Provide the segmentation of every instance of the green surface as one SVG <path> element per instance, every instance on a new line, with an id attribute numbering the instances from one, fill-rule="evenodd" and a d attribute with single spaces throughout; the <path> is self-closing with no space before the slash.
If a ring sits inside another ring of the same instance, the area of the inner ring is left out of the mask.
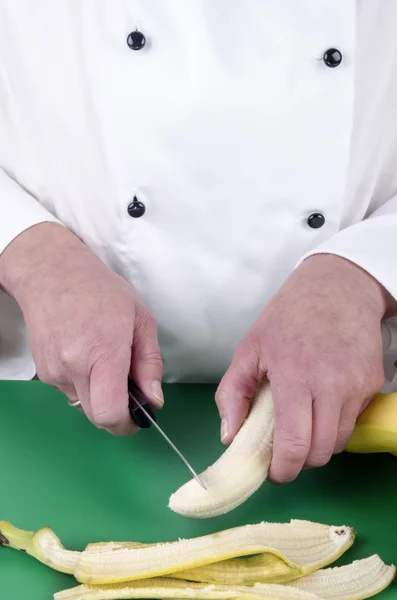
<path id="1" fill-rule="evenodd" d="M 38 382 L 0 382 L 0 519 L 8 520 L 20 528 L 36 529 L 49 524 L 69 549 L 81 549 L 89 542 L 115 540 L 162 541 L 208 533 L 225 528 L 264 520 L 287 521 L 292 518 L 307 519 L 337 525 L 355 526 L 358 540 L 340 563 L 378 553 L 387 562 L 397 563 L 397 458 L 386 455 L 361 456 L 344 454 L 337 457 L 325 468 L 304 472 L 296 483 L 283 486 L 266 485 L 240 508 L 220 518 L 202 521 L 190 520 L 172 513 L 167 506 L 169 495 L 189 478 L 189 473 L 154 430 L 147 430 L 130 439 L 118 439 L 96 429 L 77 411 L 68 407 L 64 396 Z M 159 415 L 159 422 L 197 469 L 203 469 L 218 457 L 223 448 L 219 441 L 219 420 L 213 400 L 214 387 L 209 386 L 165 386 L 166 406 Z M 74 585 L 74 578 L 56 573 L 27 556 L 8 549 L 0 549 L 0 600 L 43 600 L 52 598 L 54 592 Z M 377 597 L 383 600 L 397 600 L 397 583 Z"/>

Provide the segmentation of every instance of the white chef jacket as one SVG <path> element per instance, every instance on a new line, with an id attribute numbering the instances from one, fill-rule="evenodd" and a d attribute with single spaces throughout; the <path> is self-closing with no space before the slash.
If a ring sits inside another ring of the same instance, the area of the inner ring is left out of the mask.
<path id="1" fill-rule="evenodd" d="M 367 270 L 397 298 L 397 2 L 393 0 L 33 0 L 0 0 L 0 253 L 25 229 L 44 221 L 60 222 L 76 234 L 108 265 L 132 284 L 157 320 L 166 381 L 218 381 L 229 365 L 235 346 L 275 292 L 302 258 L 325 251 L 347 258 Z M 0 294 L 0 378 L 31 378 L 35 371 L 22 316 L 13 299 Z M 389 380 L 394 377 L 397 343 L 394 319 L 384 323 L 385 366 Z M 141 50 L 132 50 L 125 40 L 137 29 L 147 41 Z M 328 66 L 323 54 L 336 48 L 342 59 L 338 65 Z M 135 196 L 146 212 L 136 219 L 127 210 Z M 320 214 L 321 227 L 310 227 L 312 214 Z"/>

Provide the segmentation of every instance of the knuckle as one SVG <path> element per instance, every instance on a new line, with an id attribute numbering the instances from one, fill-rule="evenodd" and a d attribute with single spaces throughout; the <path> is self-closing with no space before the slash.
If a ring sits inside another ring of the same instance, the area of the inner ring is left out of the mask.
<path id="1" fill-rule="evenodd" d="M 351 406 L 349 410 L 345 410 L 341 417 L 334 451 L 336 455 L 343 452 L 349 440 L 352 435 L 357 419 L 359 415 L 359 412 L 355 406 Z"/>
<path id="2" fill-rule="evenodd" d="M 154 350 L 156 351 L 147 352 L 142 355 L 141 358 L 147 363 L 151 366 L 153 366 L 157 367 L 162 366 L 162 357 L 160 351 L 161 350 Z"/>
<path id="3" fill-rule="evenodd" d="M 91 372 L 93 368 L 100 371 L 106 371 L 110 363 L 123 362 L 126 356 L 131 356 L 130 344 L 125 343 L 125 341 L 104 339 L 101 341 L 97 341 L 91 344 L 83 354 L 84 358 L 76 368 L 80 371 L 87 373 Z"/>
<path id="4" fill-rule="evenodd" d="M 370 390 L 370 395 L 374 395 L 379 392 L 384 385 L 385 381 L 385 377 L 383 369 L 379 370 L 377 370 L 374 374 L 371 387 Z"/>
<path id="5" fill-rule="evenodd" d="M 234 382 L 246 381 L 254 391 L 258 382 L 266 373 L 265 362 L 261 355 L 260 347 L 256 340 L 252 338 L 242 341 L 238 346 L 237 346 L 228 372 L 229 376 L 229 385 L 233 379 Z"/>
<path id="6" fill-rule="evenodd" d="M 54 387 L 59 387 L 65 380 L 65 370 L 61 364 L 56 363 L 44 367 L 42 366 L 37 366 L 37 375 L 39 380 L 46 385 Z"/>
<path id="7" fill-rule="evenodd" d="M 308 363 L 297 360 L 289 356 L 288 357 L 284 357 L 282 361 L 269 360 L 269 378 L 282 390 L 291 394 L 291 390 L 298 387 L 301 390 L 309 390 L 311 386 L 311 379 L 310 374 L 319 370 L 314 366 L 313 368 L 311 362 Z"/>
<path id="8" fill-rule="evenodd" d="M 112 429 L 117 428 L 120 424 L 120 422 L 116 415 L 106 410 L 102 410 L 98 411 L 93 410 L 93 421 L 95 426 L 101 429 Z"/>
<path id="9" fill-rule="evenodd" d="M 289 437 L 285 437 L 282 443 L 282 448 L 280 452 L 283 462 L 295 465 L 300 463 L 304 461 L 308 453 L 309 449 L 309 445 L 306 441 L 301 438 L 297 436 L 291 436 Z"/>
<path id="10" fill-rule="evenodd" d="M 97 407 L 92 406 L 92 415 L 91 419 L 93 424 L 99 429 L 106 430 L 116 436 L 130 435 L 134 428 L 134 424 L 126 411 L 124 406 L 117 407 L 112 405 Z"/>
<path id="11" fill-rule="evenodd" d="M 342 453 L 345 449 L 352 434 L 352 428 L 348 428 L 350 429 L 344 429 L 340 431 L 335 447 L 335 449 L 334 454 L 338 454 Z"/>
<path id="12" fill-rule="evenodd" d="M 230 398 L 230 394 L 228 392 L 227 388 L 223 387 L 219 387 L 216 392 L 215 395 L 215 401 L 218 406 L 222 406 L 226 404 Z"/>
<path id="13" fill-rule="evenodd" d="M 250 335 L 244 342 L 240 343 L 236 350 L 236 357 L 238 361 L 243 361 L 246 366 L 257 370 L 260 364 L 261 360 L 261 351 L 260 346 L 257 339 Z"/>
<path id="14" fill-rule="evenodd" d="M 332 457 L 332 451 L 317 451 L 312 454 L 309 454 L 305 464 L 310 468 L 315 468 L 325 466 L 329 462 Z"/>
<path id="15" fill-rule="evenodd" d="M 147 332 L 153 329 L 157 330 L 157 324 L 155 320 L 151 314 L 147 309 L 144 308 L 136 313 L 136 329 Z"/>
<path id="16" fill-rule="evenodd" d="M 123 421 L 124 415 L 121 407 L 115 405 L 111 402 L 96 401 L 92 396 L 91 398 L 91 405 L 92 419 L 94 424 L 98 427 L 105 428 L 105 429 L 109 428 L 116 427 Z"/>
<path id="17" fill-rule="evenodd" d="M 350 367 L 347 377 L 346 386 L 349 391 L 351 396 L 362 397 L 373 396 L 384 386 L 384 375 L 383 362 L 375 367 L 373 363 L 360 362 L 360 364 L 356 364 Z"/>
<path id="18" fill-rule="evenodd" d="M 325 391 L 323 392 L 336 397 L 345 396 L 347 391 L 351 386 L 352 379 L 351 374 L 347 373 L 344 368 L 338 369 L 337 365 L 327 369 L 326 373 L 321 373 L 321 380 L 319 388 Z"/>
<path id="19" fill-rule="evenodd" d="M 59 359 L 62 366 L 75 370 L 75 369 L 82 370 L 87 360 L 83 358 L 88 354 L 84 350 L 84 345 L 81 341 L 77 341 L 72 343 L 62 345 L 59 351 Z"/>
<path id="20" fill-rule="evenodd" d="M 295 480 L 299 473 L 301 469 L 293 469 L 287 466 L 283 466 L 279 468 L 272 466 L 270 477 L 270 480 L 274 483 L 278 484 L 282 484 L 289 483 Z"/>
<path id="21" fill-rule="evenodd" d="M 37 369 L 37 376 L 39 380 L 39 381 L 48 386 L 55 387 L 57 387 L 58 383 L 58 379 L 53 375 L 47 372 L 44 372 L 39 369 Z"/>

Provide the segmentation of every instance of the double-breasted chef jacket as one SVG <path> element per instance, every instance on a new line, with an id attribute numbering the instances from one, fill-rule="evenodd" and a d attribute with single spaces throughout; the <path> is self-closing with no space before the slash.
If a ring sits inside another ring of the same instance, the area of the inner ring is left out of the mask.
<path id="1" fill-rule="evenodd" d="M 0 0 L 0 253 L 24 230 L 44 221 L 60 222 L 78 236 L 108 265 L 131 283 L 157 320 L 167 382 L 214 382 L 220 380 L 232 357 L 235 346 L 293 269 L 308 255 L 327 252 L 347 258 L 368 271 L 397 298 L 397 4 L 396 0 L 89 0 Z M 29 379 L 36 373 L 22 316 L 14 300 L 0 293 L 0 379 Z M 387 386 L 394 377 L 397 354 L 397 321 L 391 318 L 382 326 Z"/>

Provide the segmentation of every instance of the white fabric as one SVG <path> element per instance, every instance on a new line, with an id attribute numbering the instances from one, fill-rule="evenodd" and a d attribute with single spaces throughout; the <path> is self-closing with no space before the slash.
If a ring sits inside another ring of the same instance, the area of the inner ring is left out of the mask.
<path id="1" fill-rule="evenodd" d="M 227 368 L 237 342 L 301 258 L 318 250 L 347 256 L 367 269 L 397 296 L 397 271 L 392 257 L 397 255 L 397 160 L 397 35 L 397 3 L 393 0 L 185 0 L 34 0 L 0 0 L 0 183 L 0 252 L 21 232 L 34 223 L 55 218 L 77 234 L 102 259 L 135 287 L 158 321 L 166 381 L 217 381 Z M 5 296 L 0 297 L 0 377 L 28 378 L 32 374 L 32 361 L 20 314 Z M 148 44 L 136 53 L 126 45 L 127 34 L 137 28 L 145 34 Z M 331 69 L 322 62 L 323 52 L 334 46 L 343 53 L 341 66 Z M 131 219 L 126 210 L 135 193 L 147 209 L 141 219 Z M 384 329 L 389 364 L 397 345 L 391 322 Z M 327 220 L 321 229 L 308 228 L 306 218 L 318 210 Z"/>

